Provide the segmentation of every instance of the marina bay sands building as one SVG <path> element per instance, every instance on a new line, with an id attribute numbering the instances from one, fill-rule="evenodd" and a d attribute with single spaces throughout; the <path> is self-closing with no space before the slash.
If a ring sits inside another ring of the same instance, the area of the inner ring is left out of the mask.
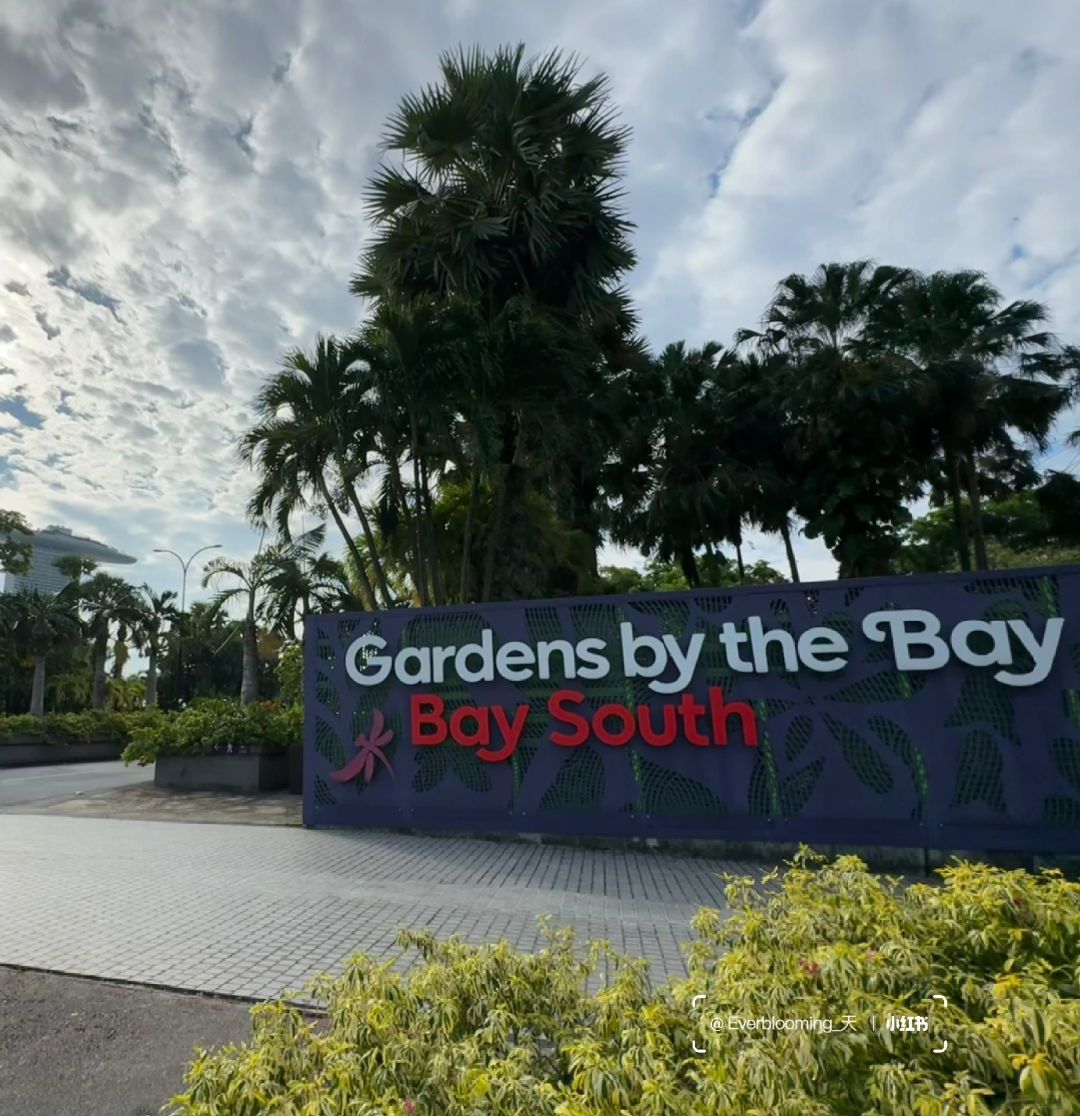
<path id="1" fill-rule="evenodd" d="M 67 527 L 52 525 L 31 534 L 32 552 L 30 570 L 24 575 L 16 575 L 9 572 L 4 573 L 3 592 L 16 592 L 22 589 L 35 589 L 47 593 L 58 593 L 68 581 L 55 566 L 56 559 L 69 555 L 75 555 L 100 564 L 134 564 L 136 559 L 98 541 L 76 535 Z"/>

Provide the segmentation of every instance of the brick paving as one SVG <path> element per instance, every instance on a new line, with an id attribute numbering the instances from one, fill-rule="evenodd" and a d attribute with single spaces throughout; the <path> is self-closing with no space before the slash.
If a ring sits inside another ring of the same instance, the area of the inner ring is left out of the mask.
<path id="1" fill-rule="evenodd" d="M 359 950 L 381 959 L 398 954 L 393 940 L 399 928 L 431 929 L 440 939 L 455 934 L 474 944 L 505 938 L 523 951 L 538 948 L 537 915 L 550 914 L 585 940 L 607 939 L 620 951 L 649 959 L 654 980 L 686 973 L 679 944 L 690 939 L 689 921 L 701 906 L 724 908 L 722 873 L 760 875 L 761 865 L 658 853 L 639 853 L 508 842 L 339 831 L 313 831 L 283 826 L 190 825 L 186 823 L 0 814 L 0 963 L 262 1000 L 298 989 L 317 971 L 338 971 L 344 959 Z"/>

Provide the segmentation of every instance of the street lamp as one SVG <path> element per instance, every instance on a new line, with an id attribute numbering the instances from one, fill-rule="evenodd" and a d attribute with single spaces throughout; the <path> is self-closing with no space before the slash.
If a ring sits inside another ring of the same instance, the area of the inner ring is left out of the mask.
<path id="1" fill-rule="evenodd" d="M 192 553 L 186 561 L 175 551 L 165 548 L 154 548 L 154 552 L 167 553 L 173 555 L 180 562 L 182 569 L 182 583 L 180 612 L 182 617 L 185 611 L 186 595 L 186 579 L 189 566 L 195 557 L 207 550 L 221 548 L 221 544 L 211 544 L 198 549 Z"/>
<path id="2" fill-rule="evenodd" d="M 171 554 L 180 562 L 182 570 L 182 580 L 180 614 L 180 639 L 177 644 L 178 656 L 178 686 L 186 698 L 186 687 L 183 680 L 183 624 L 185 615 L 186 597 L 186 579 L 189 566 L 198 555 L 208 550 L 220 548 L 222 544 L 212 544 L 196 549 L 185 561 L 180 554 L 173 550 L 165 548 L 154 548 L 154 552 Z"/>

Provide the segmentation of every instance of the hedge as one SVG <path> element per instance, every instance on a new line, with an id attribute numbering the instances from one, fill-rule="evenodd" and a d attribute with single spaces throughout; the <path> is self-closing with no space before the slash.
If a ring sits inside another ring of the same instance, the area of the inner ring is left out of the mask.
<path id="1" fill-rule="evenodd" d="M 143 710 L 129 713 L 111 713 L 88 711 L 78 713 L 48 714 L 43 717 L 24 715 L 0 716 L 0 746 L 15 743 L 19 738 L 34 737 L 36 742 L 60 745 L 87 742 L 95 737 L 123 743 L 130 741 L 137 730 L 159 723 L 166 715 L 158 710 Z"/>

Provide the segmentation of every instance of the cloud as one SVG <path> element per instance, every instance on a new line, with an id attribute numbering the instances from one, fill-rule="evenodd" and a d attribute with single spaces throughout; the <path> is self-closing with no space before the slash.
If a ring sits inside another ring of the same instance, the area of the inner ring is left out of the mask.
<path id="1" fill-rule="evenodd" d="M 1007 295 L 1048 300 L 1059 335 L 1080 341 L 1080 154 L 1073 106 L 1080 101 L 1080 9 L 1053 0 L 999 6 L 968 0 L 937 6 L 906 0 L 689 0 L 674 6 L 639 0 L 556 1 L 531 7 L 488 0 L 417 0 L 382 8 L 338 0 L 163 4 L 140 0 L 58 0 L 52 4 L 8 4 L 0 16 L 0 249 L 8 300 L 5 393 L 42 420 L 34 427 L 5 414 L 2 441 L 4 501 L 39 521 L 66 521 L 144 557 L 158 544 L 190 549 L 214 540 L 243 555 L 257 543 L 243 517 L 251 476 L 238 463 L 234 445 L 258 384 L 289 346 L 310 344 L 316 331 L 348 333 L 364 311 L 346 288 L 366 234 L 362 187 L 377 161 L 383 123 L 402 95 L 436 78 L 438 52 L 452 46 L 525 41 L 531 53 L 557 46 L 580 54 L 586 72 L 606 71 L 623 120 L 633 128 L 625 188 L 639 262 L 628 281 L 655 349 L 675 339 L 728 341 L 737 327 L 754 324 L 779 278 L 827 260 L 869 256 L 915 267 L 982 267 Z M 804 577 L 829 576 L 834 566 L 819 542 L 799 541 Z M 780 541 L 751 535 L 747 553 L 785 568 Z M 155 558 L 145 574 L 171 586 L 176 572 Z"/>
<path id="2" fill-rule="evenodd" d="M 0 343 L 13 341 L 16 339 L 17 335 L 13 328 L 9 325 L 5 324 L 0 327 Z"/>

